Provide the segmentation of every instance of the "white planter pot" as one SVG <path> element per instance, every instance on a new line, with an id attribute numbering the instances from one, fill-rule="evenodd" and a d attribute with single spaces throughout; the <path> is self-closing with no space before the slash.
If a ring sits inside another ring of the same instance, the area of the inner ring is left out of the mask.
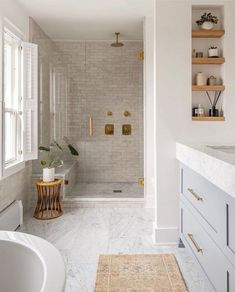
<path id="1" fill-rule="evenodd" d="M 46 182 L 51 182 L 55 180 L 55 168 L 43 168 L 43 181 Z"/>
<path id="2" fill-rule="evenodd" d="M 214 57 L 218 57 L 219 56 L 218 49 L 209 49 L 208 52 L 208 57 L 213 58 Z"/>
<path id="3" fill-rule="evenodd" d="M 209 30 L 213 29 L 214 25 L 212 22 L 206 21 L 208 22 L 204 22 L 201 26 L 201 28 L 205 30 Z"/>

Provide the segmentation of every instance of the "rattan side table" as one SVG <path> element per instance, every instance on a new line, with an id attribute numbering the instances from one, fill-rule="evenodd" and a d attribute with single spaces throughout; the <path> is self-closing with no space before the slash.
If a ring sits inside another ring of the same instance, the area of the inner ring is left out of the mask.
<path id="1" fill-rule="evenodd" d="M 46 220 L 56 218 L 62 215 L 63 213 L 61 206 L 60 197 L 60 192 L 62 181 L 61 179 L 56 179 L 55 181 L 51 182 L 47 182 L 39 181 L 36 183 L 38 194 L 38 199 L 34 214 L 35 219 Z"/>

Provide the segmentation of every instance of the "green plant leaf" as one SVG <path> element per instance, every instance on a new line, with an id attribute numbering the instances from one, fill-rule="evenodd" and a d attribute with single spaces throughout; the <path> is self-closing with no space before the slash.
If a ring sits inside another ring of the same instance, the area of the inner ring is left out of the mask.
<path id="1" fill-rule="evenodd" d="M 41 151 L 43 151 L 50 152 L 50 148 L 44 146 L 40 146 L 37 148 Z"/>
<path id="2" fill-rule="evenodd" d="M 63 151 L 62 145 L 61 147 L 60 144 L 58 142 L 54 141 L 55 146 L 60 150 Z"/>
<path id="3" fill-rule="evenodd" d="M 50 168 L 59 167 L 63 165 L 63 156 L 65 153 L 65 147 L 61 145 L 56 141 L 54 140 L 55 141 L 51 142 L 49 147 L 41 146 L 39 146 L 39 150 L 47 152 L 47 158 L 42 158 L 45 160 L 41 160 L 40 163 L 42 167 L 48 166 L 46 167 Z M 78 156 L 79 155 L 78 151 L 75 146 L 72 145 L 67 137 L 62 138 L 65 142 L 69 153 L 74 156 Z"/>
<path id="4" fill-rule="evenodd" d="M 71 155 L 76 156 L 80 155 L 79 154 L 77 150 L 70 144 L 68 144 L 68 147 L 70 151 Z"/>
<path id="5" fill-rule="evenodd" d="M 54 161 L 53 167 L 59 167 L 63 166 L 63 160 L 57 159 L 59 160 Z"/>
<path id="6" fill-rule="evenodd" d="M 45 160 L 41 160 L 40 163 L 42 167 L 44 167 L 48 164 L 47 163 Z"/>

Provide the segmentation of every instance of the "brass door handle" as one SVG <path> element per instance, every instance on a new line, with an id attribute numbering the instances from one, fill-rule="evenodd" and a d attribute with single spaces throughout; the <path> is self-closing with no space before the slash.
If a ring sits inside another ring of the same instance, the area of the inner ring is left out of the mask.
<path id="1" fill-rule="evenodd" d="M 199 254 L 199 252 L 203 253 L 203 249 L 201 248 L 195 240 L 193 236 L 193 234 L 188 233 L 188 236 L 189 238 L 192 242 L 196 249 Z"/>
<path id="2" fill-rule="evenodd" d="M 91 115 L 89 115 L 89 136 L 92 137 L 93 135 L 93 119 Z"/>
<path id="3" fill-rule="evenodd" d="M 195 198 L 199 201 L 203 201 L 203 198 L 198 195 L 192 188 L 189 188 L 187 189 L 194 197 Z"/>

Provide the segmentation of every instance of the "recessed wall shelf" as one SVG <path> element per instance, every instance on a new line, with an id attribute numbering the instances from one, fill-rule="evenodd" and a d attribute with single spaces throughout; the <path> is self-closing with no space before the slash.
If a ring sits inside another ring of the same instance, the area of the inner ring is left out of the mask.
<path id="1" fill-rule="evenodd" d="M 223 85 L 207 86 L 209 85 L 204 86 L 200 86 L 194 85 L 192 87 L 192 91 L 223 91 L 225 90 L 225 86 Z"/>
<path id="2" fill-rule="evenodd" d="M 195 38 L 219 38 L 224 37 L 222 36 L 226 33 L 225 32 L 224 30 L 201 30 L 197 29 L 199 30 L 192 30 L 192 37 Z"/>
<path id="3" fill-rule="evenodd" d="M 225 84 L 226 80 L 224 74 L 226 65 L 222 65 L 227 63 L 226 57 L 223 53 L 224 51 L 223 47 L 224 43 L 223 38 L 225 34 L 224 23 L 224 7 L 213 5 L 209 6 L 199 5 L 192 5 L 192 47 L 192 52 L 191 68 L 192 76 L 192 121 L 199 122 L 221 122 L 225 121 L 225 117 L 223 115 L 218 117 L 219 113 L 224 113 Z M 218 23 L 215 23 L 211 30 L 207 30 L 200 27 L 197 22 L 202 18 L 204 14 L 209 12 L 218 18 Z M 205 84 L 203 86 L 195 84 Z M 213 56 L 220 56 L 218 57 L 211 57 Z"/>
<path id="4" fill-rule="evenodd" d="M 192 117 L 192 121 L 225 121 L 225 117 Z"/>
<path id="5" fill-rule="evenodd" d="M 225 58 L 221 58 L 223 57 L 219 58 L 192 58 L 192 64 L 216 64 L 214 65 L 223 64 L 225 62 Z"/>

